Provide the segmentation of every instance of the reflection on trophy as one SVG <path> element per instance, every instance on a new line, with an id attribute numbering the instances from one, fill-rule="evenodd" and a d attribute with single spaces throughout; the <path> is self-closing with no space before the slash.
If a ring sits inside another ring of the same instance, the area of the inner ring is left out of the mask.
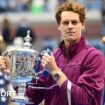
<path id="1" fill-rule="evenodd" d="M 29 33 L 30 35 L 30 31 L 27 31 L 27 36 L 24 38 L 25 42 L 23 46 L 24 47 L 20 49 L 16 49 L 14 50 L 8 51 L 7 56 L 9 59 L 10 65 L 10 69 L 12 72 L 11 77 L 11 81 L 14 83 L 18 84 L 19 88 L 18 89 L 18 93 L 15 97 L 14 95 L 11 100 L 15 102 L 27 103 L 31 103 L 25 95 L 24 97 L 25 93 L 26 83 L 30 81 L 31 81 L 31 80 L 34 76 L 35 75 L 33 65 L 35 53 L 35 51 L 31 49 L 31 45 L 30 41 L 31 39 Z"/>

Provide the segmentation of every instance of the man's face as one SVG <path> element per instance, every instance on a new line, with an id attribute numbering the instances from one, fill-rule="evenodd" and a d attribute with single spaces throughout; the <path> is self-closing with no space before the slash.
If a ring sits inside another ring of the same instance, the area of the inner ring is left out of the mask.
<path id="1" fill-rule="evenodd" d="M 58 30 L 60 30 L 63 38 L 66 44 L 74 44 L 78 42 L 81 37 L 81 32 L 84 27 L 82 23 L 80 22 L 79 15 L 77 13 L 70 11 L 63 11 L 61 14 L 61 21 L 58 27 Z"/>

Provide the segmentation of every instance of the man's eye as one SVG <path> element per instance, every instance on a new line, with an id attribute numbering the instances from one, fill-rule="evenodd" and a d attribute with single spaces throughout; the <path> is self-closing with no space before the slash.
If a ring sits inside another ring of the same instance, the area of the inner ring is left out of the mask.
<path id="1" fill-rule="evenodd" d="M 63 21 L 62 24 L 65 25 L 69 25 L 71 23 L 73 25 L 75 25 L 79 23 L 79 21 L 73 20 L 71 21 Z"/>
<path id="2" fill-rule="evenodd" d="M 76 21 L 72 21 L 71 23 L 74 25 L 78 24 L 80 22 Z"/>
<path id="3" fill-rule="evenodd" d="M 65 25 L 68 25 L 70 23 L 67 21 L 61 22 Z"/>

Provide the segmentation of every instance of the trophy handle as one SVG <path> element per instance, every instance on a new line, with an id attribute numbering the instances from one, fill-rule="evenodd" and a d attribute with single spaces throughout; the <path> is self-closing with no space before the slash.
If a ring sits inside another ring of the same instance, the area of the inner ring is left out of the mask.
<path id="1" fill-rule="evenodd" d="M 37 83 L 38 78 L 39 80 L 39 74 L 42 74 L 42 72 L 44 76 L 44 71 L 47 71 L 45 69 L 41 70 L 40 69 L 41 61 L 42 57 L 42 53 L 39 52 L 37 55 L 36 60 L 36 64 L 34 70 L 34 71 L 36 82 Z M 51 51 L 48 49 L 44 52 L 46 52 L 50 55 L 51 55 Z M 45 77 L 46 77 L 46 76 L 45 75 Z"/>

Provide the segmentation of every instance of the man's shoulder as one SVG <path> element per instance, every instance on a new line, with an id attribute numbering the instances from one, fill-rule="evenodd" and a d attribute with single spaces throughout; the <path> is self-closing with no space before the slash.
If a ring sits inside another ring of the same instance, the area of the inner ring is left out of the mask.
<path id="1" fill-rule="evenodd" d="M 87 45 L 87 52 L 91 54 L 92 55 L 99 55 L 104 56 L 103 52 L 90 45 Z"/>
<path id="2" fill-rule="evenodd" d="M 83 49 L 86 51 L 82 51 L 84 52 L 80 54 L 82 55 L 78 55 L 80 59 L 81 59 L 84 66 L 84 67 L 88 67 L 91 63 L 93 65 L 102 64 L 100 63 L 105 62 L 105 58 L 103 53 L 101 51 L 90 45 L 85 48 L 87 49 Z"/>
<path id="3" fill-rule="evenodd" d="M 103 52 L 90 45 L 87 45 L 86 49 L 85 50 L 84 58 L 86 62 L 90 62 L 93 61 L 94 58 L 94 62 L 97 58 L 98 62 L 100 60 L 104 60 L 105 62 L 105 58 Z M 83 55 L 82 53 L 81 57 Z"/>

